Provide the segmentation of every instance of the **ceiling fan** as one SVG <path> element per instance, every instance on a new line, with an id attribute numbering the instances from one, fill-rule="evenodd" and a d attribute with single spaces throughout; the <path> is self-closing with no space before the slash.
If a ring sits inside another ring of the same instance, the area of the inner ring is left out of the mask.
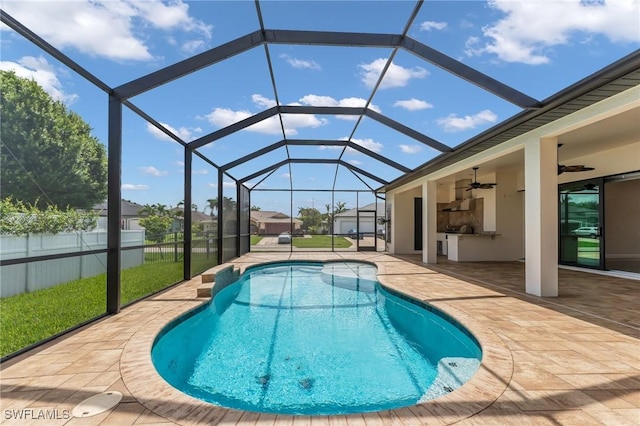
<path id="1" fill-rule="evenodd" d="M 477 181 L 477 171 L 479 167 L 473 167 L 474 173 L 474 180 L 467 187 L 455 188 L 457 189 L 461 189 L 466 188 L 466 191 L 468 191 L 476 189 L 492 189 L 498 184 L 496 183 L 482 183 Z"/>
<path id="2" fill-rule="evenodd" d="M 568 165 L 558 164 L 557 169 L 557 174 L 559 175 L 566 172 L 579 172 L 595 170 L 596 169 L 592 167 L 588 167 L 584 165 Z M 558 148 L 562 147 L 563 144 L 558 144 Z"/>

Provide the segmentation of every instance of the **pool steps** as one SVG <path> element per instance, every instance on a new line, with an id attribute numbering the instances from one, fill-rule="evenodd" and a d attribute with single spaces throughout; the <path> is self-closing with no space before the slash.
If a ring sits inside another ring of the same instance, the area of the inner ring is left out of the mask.
<path id="1" fill-rule="evenodd" d="M 206 298 L 215 296 L 220 291 L 239 279 L 240 274 L 240 270 L 235 268 L 234 265 L 229 265 L 213 273 L 205 273 L 201 275 L 201 282 L 204 284 L 208 284 L 213 283 L 213 286 L 208 285 L 197 288 L 197 298 Z"/>

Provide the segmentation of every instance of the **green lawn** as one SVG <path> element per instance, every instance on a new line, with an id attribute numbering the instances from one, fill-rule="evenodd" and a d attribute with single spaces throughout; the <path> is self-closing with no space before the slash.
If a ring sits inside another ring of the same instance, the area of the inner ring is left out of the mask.
<path id="1" fill-rule="evenodd" d="M 92 277 L 73 281 L 46 289 L 5 298 L 0 301 L 0 356 L 5 356 L 22 348 L 105 313 L 106 309 L 106 273 Z M 122 305 L 182 280 L 183 270 L 183 262 L 172 262 L 139 266 L 121 271 L 121 301 Z"/>
<path id="2" fill-rule="evenodd" d="M 331 239 L 333 238 L 329 235 L 312 235 L 311 238 L 305 237 L 294 237 L 292 243 L 294 247 L 299 248 L 331 248 L 332 244 Z M 351 247 L 352 243 L 343 237 L 334 237 L 334 248 L 346 248 Z"/>
<path id="3" fill-rule="evenodd" d="M 578 242 L 578 246 L 581 247 L 599 247 L 600 243 L 599 241 L 586 241 L 582 239 L 579 239 Z"/>
<path id="4" fill-rule="evenodd" d="M 252 235 L 250 237 L 250 243 L 251 245 L 255 245 L 264 238 L 262 236 Z"/>

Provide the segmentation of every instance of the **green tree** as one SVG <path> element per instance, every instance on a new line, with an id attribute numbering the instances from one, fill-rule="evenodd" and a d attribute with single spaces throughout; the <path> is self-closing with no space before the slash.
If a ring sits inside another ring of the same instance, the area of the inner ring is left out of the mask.
<path id="1" fill-rule="evenodd" d="M 250 210 L 253 211 L 261 211 L 261 208 L 258 206 L 252 205 L 254 206 L 251 206 Z"/>
<path id="2" fill-rule="evenodd" d="M 237 206 L 237 202 L 232 198 L 227 196 L 223 196 L 222 203 L 222 208 L 224 212 L 234 212 Z M 214 215 L 213 211 L 215 210 L 217 212 L 220 206 L 217 197 L 215 198 L 206 200 L 207 202 L 207 206 L 210 210 L 210 215 L 212 216 Z"/>
<path id="3" fill-rule="evenodd" d="M 149 204 L 145 204 L 136 212 L 141 216 L 148 216 L 156 214 L 156 211 L 154 206 Z"/>
<path id="4" fill-rule="evenodd" d="M 335 215 L 346 211 L 346 202 L 338 201 L 334 207 L 333 211 L 331 211 L 331 204 L 324 204 L 327 212 L 323 216 L 324 221 L 326 222 L 327 228 L 331 234 L 333 232 L 333 226 Z"/>
<path id="5" fill-rule="evenodd" d="M 214 210 L 217 210 L 218 203 L 216 198 L 213 199 L 207 199 L 207 207 L 208 207 L 210 211 L 209 213 L 212 218 L 214 217 Z"/>
<path id="6" fill-rule="evenodd" d="M 318 227 L 322 225 L 323 216 L 319 210 L 315 208 L 303 207 L 299 207 L 298 218 L 303 221 L 302 228 L 307 229 L 313 233 L 317 230 Z"/>
<path id="7" fill-rule="evenodd" d="M 152 241 L 159 243 L 163 241 L 166 234 L 169 230 L 173 221 L 172 217 L 166 216 L 159 216 L 155 214 L 148 215 L 150 216 L 142 218 L 139 222 L 141 226 L 145 228 L 146 234 L 145 239 Z"/>
<path id="8" fill-rule="evenodd" d="M 77 114 L 68 110 L 62 102 L 53 100 L 34 80 L 19 77 L 12 71 L 0 71 L 0 113 L 1 155 L 0 190 L 4 197 L 34 205 L 38 199 L 62 208 L 69 207 L 88 209 L 107 198 L 107 157 L 105 147 L 92 135 L 90 126 Z"/>

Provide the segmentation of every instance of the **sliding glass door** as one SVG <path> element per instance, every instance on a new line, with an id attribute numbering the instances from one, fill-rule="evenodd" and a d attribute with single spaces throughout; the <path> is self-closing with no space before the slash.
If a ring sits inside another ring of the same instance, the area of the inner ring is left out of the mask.
<path id="1" fill-rule="evenodd" d="M 604 269 L 603 213 L 602 179 L 589 180 L 560 185 L 559 190 L 559 217 L 560 221 L 559 234 L 559 245 L 560 263 L 585 267 Z"/>

